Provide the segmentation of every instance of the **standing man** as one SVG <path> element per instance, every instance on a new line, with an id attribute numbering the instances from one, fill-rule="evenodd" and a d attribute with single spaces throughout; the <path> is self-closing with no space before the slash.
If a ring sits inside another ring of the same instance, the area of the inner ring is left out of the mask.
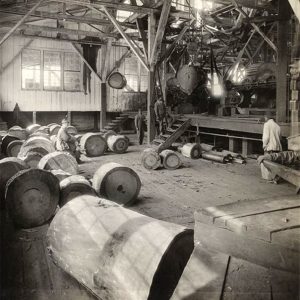
<path id="1" fill-rule="evenodd" d="M 145 118 L 143 114 L 141 108 L 140 110 L 139 108 L 138 113 L 135 117 L 135 125 L 137 133 L 137 134 L 139 145 L 142 145 L 143 143 L 144 136 Z"/>
<path id="2" fill-rule="evenodd" d="M 282 146 L 280 141 L 281 137 L 281 130 L 279 125 L 278 125 L 270 114 L 266 114 L 264 118 L 265 118 L 265 123 L 263 129 L 263 135 L 262 139 L 263 143 L 264 156 L 260 156 L 258 159 L 258 163 L 260 164 L 261 170 L 262 178 L 267 180 L 271 182 L 277 183 L 278 179 L 265 167 L 263 163 L 262 163 L 264 159 L 271 155 L 273 153 L 277 153 L 282 151 Z"/>
<path id="3" fill-rule="evenodd" d="M 156 102 L 155 101 L 154 109 L 156 117 L 156 119 L 158 122 L 159 123 L 158 134 L 159 135 L 164 133 L 164 123 L 166 116 L 166 108 L 164 103 L 162 99 L 163 98 L 158 98 Z"/>
<path id="4" fill-rule="evenodd" d="M 278 152 L 282 151 L 282 146 L 280 141 L 281 137 L 281 131 L 280 126 L 276 123 L 274 119 L 270 114 L 266 114 L 264 118 L 265 118 L 265 123 L 263 129 L 263 135 L 262 139 L 263 143 L 263 149 L 265 153 L 271 153 Z"/>

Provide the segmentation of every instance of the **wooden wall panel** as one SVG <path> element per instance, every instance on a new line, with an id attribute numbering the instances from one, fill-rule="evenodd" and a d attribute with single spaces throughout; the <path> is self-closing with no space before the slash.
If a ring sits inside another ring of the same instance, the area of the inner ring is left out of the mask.
<path id="1" fill-rule="evenodd" d="M 6 41 L 1 48 L 0 57 L 1 55 L 1 76 L 0 87 L 1 111 L 12 111 L 17 102 L 22 111 L 81 111 L 88 111 L 99 110 L 99 96 L 100 84 L 92 75 L 91 88 L 92 93 L 87 95 L 82 92 L 49 91 L 37 90 L 33 91 L 21 89 L 21 51 L 25 48 L 47 50 L 68 51 L 72 52 L 74 51 L 71 45 L 66 42 L 59 42 L 48 40 L 35 39 L 30 44 L 30 39 L 26 38 L 14 37 Z"/>
<path id="2" fill-rule="evenodd" d="M 100 102 L 101 93 L 100 82 L 92 73 L 91 88 L 91 94 L 86 95 L 82 92 L 48 91 L 40 90 L 31 91 L 21 89 L 21 51 L 26 48 L 32 49 L 62 51 L 75 52 L 71 44 L 67 42 L 61 42 L 52 40 L 38 39 L 32 39 L 24 37 L 16 36 L 8 39 L 0 48 L 0 107 L 1 111 L 12 111 L 17 103 L 22 111 L 101 111 Z M 107 112 L 120 112 L 122 108 L 122 96 L 123 90 L 116 90 L 108 87 L 107 96 Z M 125 47 L 113 47 L 110 52 L 108 72 L 112 69 L 116 61 L 120 59 L 127 50 Z M 98 56 L 98 73 L 101 69 L 101 59 L 102 51 L 100 50 Z M 124 63 L 117 70 L 124 74 Z"/>

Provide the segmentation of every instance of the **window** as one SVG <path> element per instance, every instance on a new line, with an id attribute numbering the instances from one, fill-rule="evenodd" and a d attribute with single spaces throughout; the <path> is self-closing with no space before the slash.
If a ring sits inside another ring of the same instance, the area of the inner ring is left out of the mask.
<path id="1" fill-rule="evenodd" d="M 27 50 L 27 49 L 22 52 L 22 59 L 21 57 L 22 63 L 21 62 L 22 68 L 22 89 L 26 89 L 31 90 L 40 89 L 41 85 L 41 52 L 38 50 Z"/>
<path id="2" fill-rule="evenodd" d="M 61 78 L 61 52 L 44 51 L 44 89 L 49 90 L 58 90 L 62 89 Z"/>
<path id="3" fill-rule="evenodd" d="M 81 74 L 80 70 L 81 68 L 80 59 L 78 55 L 74 53 L 64 53 L 64 89 L 67 91 L 78 91 L 80 90 Z"/>
<path id="4" fill-rule="evenodd" d="M 22 52 L 22 89 L 33 89 L 38 90 L 42 89 L 46 90 L 63 91 L 81 91 L 81 62 L 79 57 L 76 53 L 68 52 L 31 50 L 27 49 Z"/>
<path id="5" fill-rule="evenodd" d="M 126 78 L 127 82 L 127 89 L 132 89 L 133 91 L 144 92 L 147 90 L 148 86 L 148 75 L 147 71 L 141 64 L 136 57 L 132 56 L 133 57 L 126 58 L 125 61 L 125 69 L 124 74 Z"/>

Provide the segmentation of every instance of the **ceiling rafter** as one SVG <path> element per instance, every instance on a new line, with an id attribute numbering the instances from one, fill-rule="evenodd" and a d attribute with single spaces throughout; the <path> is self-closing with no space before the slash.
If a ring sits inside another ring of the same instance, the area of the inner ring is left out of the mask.
<path id="1" fill-rule="evenodd" d="M 42 11 L 36 11 L 32 13 L 31 12 L 30 16 L 35 17 L 37 17 L 41 19 L 51 19 L 65 21 L 79 23 L 77 22 L 95 25 L 110 25 L 111 23 L 109 20 L 90 17 L 88 16 L 77 16 L 73 14 L 66 12 L 66 14 L 62 13 L 54 13 Z M 20 15 L 20 16 L 24 15 L 28 12 L 26 11 L 22 10 L 4 10 L 0 8 L 0 13 L 2 13 L 14 15 Z M 135 28 L 135 25 L 127 22 L 125 23 L 122 22 L 122 26 L 130 28 Z"/>

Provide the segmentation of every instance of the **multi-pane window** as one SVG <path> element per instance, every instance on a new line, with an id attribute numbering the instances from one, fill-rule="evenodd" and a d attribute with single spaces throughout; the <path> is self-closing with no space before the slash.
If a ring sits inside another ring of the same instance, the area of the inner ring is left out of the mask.
<path id="1" fill-rule="evenodd" d="M 63 91 L 81 91 L 81 62 L 79 57 L 76 53 L 68 52 L 51 51 L 45 50 L 43 51 L 26 49 L 22 53 L 22 89 L 33 89 L 38 90 L 42 89 L 46 90 Z"/>
<path id="2" fill-rule="evenodd" d="M 148 86 L 148 78 L 147 71 L 141 64 L 136 57 L 132 56 L 133 57 L 126 58 L 125 61 L 125 69 L 124 74 L 126 78 L 127 82 L 127 86 L 131 89 L 138 92 L 143 92 L 147 90 Z"/>
<path id="3" fill-rule="evenodd" d="M 74 53 L 64 53 L 64 89 L 67 91 L 76 91 L 80 90 L 81 75 L 80 70 L 81 70 L 81 66 L 80 59 L 78 55 Z"/>
<path id="4" fill-rule="evenodd" d="M 62 69 L 61 54 L 60 52 L 48 51 L 44 51 L 44 78 L 43 76 L 44 82 L 44 89 L 49 90 L 60 90 L 62 89 L 61 74 Z"/>
<path id="5" fill-rule="evenodd" d="M 40 89 L 41 85 L 41 51 L 37 50 L 24 50 L 22 53 L 22 89 Z"/>

